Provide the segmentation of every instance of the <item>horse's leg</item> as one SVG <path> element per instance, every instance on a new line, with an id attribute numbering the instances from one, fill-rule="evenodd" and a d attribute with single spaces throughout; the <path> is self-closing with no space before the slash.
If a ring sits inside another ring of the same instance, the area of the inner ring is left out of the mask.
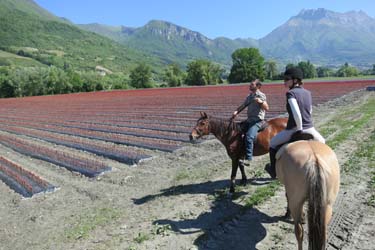
<path id="1" fill-rule="evenodd" d="M 302 250 L 303 245 L 303 241 L 304 233 L 303 227 L 301 222 L 303 210 L 303 206 L 304 202 L 303 200 L 300 201 L 296 200 L 292 200 L 294 201 L 290 201 L 289 205 L 290 211 L 294 220 L 294 227 L 295 235 L 297 240 L 298 246 L 298 250 Z"/>
<path id="2" fill-rule="evenodd" d="M 294 222 L 295 229 L 294 227 L 295 235 L 297 240 L 298 246 L 298 250 L 302 250 L 303 248 L 303 239 L 304 233 L 302 223 L 298 222 Z"/>
<path id="3" fill-rule="evenodd" d="M 332 207 L 331 205 L 327 205 L 325 209 L 325 216 L 324 220 L 325 226 L 325 241 L 327 238 L 327 233 L 328 225 L 331 220 L 332 216 Z"/>
<path id="4" fill-rule="evenodd" d="M 245 171 L 244 165 L 240 160 L 239 162 L 239 166 L 241 173 L 242 177 L 241 182 L 241 184 L 245 186 L 247 183 L 247 177 Z"/>
<path id="5" fill-rule="evenodd" d="M 231 180 L 230 193 L 234 193 L 235 189 L 234 186 L 235 188 L 235 180 L 236 176 L 239 163 L 238 159 L 232 159 L 232 167 L 231 178 L 230 178 Z"/>
<path id="6" fill-rule="evenodd" d="M 284 219 L 288 220 L 291 219 L 291 213 L 289 207 L 289 202 L 287 193 L 285 193 L 287 201 L 287 207 L 285 215 L 284 214 Z"/>

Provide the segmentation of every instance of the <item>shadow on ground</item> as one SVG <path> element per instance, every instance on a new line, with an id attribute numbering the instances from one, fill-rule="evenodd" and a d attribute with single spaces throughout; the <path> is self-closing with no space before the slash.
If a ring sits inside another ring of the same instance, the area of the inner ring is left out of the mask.
<path id="1" fill-rule="evenodd" d="M 175 196 L 182 194 L 212 194 L 215 198 L 212 203 L 210 211 L 204 212 L 193 218 L 193 214 L 188 217 L 175 220 L 165 219 L 156 220 L 152 223 L 162 226 L 167 225 L 174 232 L 180 234 L 190 234 L 199 233 L 194 242 L 195 246 L 202 250 L 211 249 L 229 249 L 233 250 L 256 249 L 256 245 L 266 237 L 267 233 L 264 224 L 277 222 L 283 218 L 280 216 L 270 216 L 261 212 L 255 208 L 247 208 L 232 201 L 232 196 L 226 195 L 215 196 L 214 194 L 227 189 L 229 185 L 229 180 L 209 182 L 175 186 L 162 190 L 159 194 L 150 195 L 137 199 L 133 199 L 134 203 L 140 205 L 150 201 L 158 197 Z M 266 185 L 271 180 L 267 178 L 249 179 L 249 185 Z M 237 198 L 247 193 L 243 192 L 236 192 L 234 196 Z"/>

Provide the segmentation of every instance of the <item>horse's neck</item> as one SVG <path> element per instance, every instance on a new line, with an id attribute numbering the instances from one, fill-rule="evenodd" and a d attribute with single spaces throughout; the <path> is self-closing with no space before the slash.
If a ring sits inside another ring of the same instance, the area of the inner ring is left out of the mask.
<path id="1" fill-rule="evenodd" d="M 223 143 L 227 142 L 229 137 L 231 133 L 228 131 L 233 129 L 229 128 L 230 124 L 222 119 L 216 118 L 212 118 L 210 121 L 210 132 L 219 140 Z"/>

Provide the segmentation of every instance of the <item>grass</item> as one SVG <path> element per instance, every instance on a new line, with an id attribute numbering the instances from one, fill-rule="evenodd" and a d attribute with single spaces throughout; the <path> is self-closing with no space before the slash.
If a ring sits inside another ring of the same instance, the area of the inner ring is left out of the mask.
<path id="1" fill-rule="evenodd" d="M 96 208 L 91 211 L 86 211 L 85 214 L 80 215 L 78 219 L 75 217 L 75 224 L 69 230 L 65 232 L 66 238 L 72 240 L 76 240 L 82 238 L 87 238 L 91 232 L 99 226 L 103 226 L 115 220 L 120 217 L 120 211 L 112 208 Z"/>
<path id="2" fill-rule="evenodd" d="M 277 181 L 273 181 L 266 186 L 262 187 L 256 189 L 254 193 L 253 193 L 246 199 L 245 200 L 245 207 L 247 208 L 251 208 L 262 203 L 270 197 L 274 196 L 276 191 L 277 191 L 280 186 L 280 183 Z"/>
<path id="3" fill-rule="evenodd" d="M 350 138 L 350 136 L 354 134 L 365 126 L 375 114 L 375 99 L 372 98 L 360 106 L 345 112 L 339 114 L 326 124 L 319 129 L 324 137 L 329 138 L 326 142 L 331 148 L 335 148 L 344 141 Z M 333 134 L 333 139 L 328 137 Z M 336 134 L 335 131 L 340 128 Z"/>
<path id="4" fill-rule="evenodd" d="M 134 241 L 139 244 L 143 243 L 145 241 L 150 239 L 150 235 L 149 235 L 145 233 L 140 232 L 139 234 L 138 232 L 138 236 L 134 238 Z"/>

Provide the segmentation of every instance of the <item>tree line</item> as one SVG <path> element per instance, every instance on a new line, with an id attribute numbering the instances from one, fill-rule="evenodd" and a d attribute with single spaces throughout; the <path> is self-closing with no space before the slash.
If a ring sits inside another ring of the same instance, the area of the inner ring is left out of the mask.
<path id="1" fill-rule="evenodd" d="M 114 73 L 103 76 L 94 71 L 77 71 L 69 67 L 58 68 L 54 66 L 44 67 L 17 67 L 4 62 L 0 60 L 0 97 L 16 97 L 40 95 L 48 95 L 118 89 L 164 87 L 175 87 L 185 85 L 210 85 L 224 83 L 224 82 L 233 83 L 249 82 L 257 78 L 261 80 L 275 80 L 282 79 L 282 72 L 278 72 L 277 62 L 273 60 L 266 61 L 257 48 L 243 48 L 235 51 L 232 55 L 232 66 L 228 74 L 222 66 L 205 59 L 199 59 L 191 61 L 184 70 L 177 64 L 173 63 L 166 66 L 162 74 L 157 80 L 153 80 L 154 75 L 151 67 L 145 63 L 139 63 L 131 70 L 129 75 L 122 73 Z M 375 63 L 371 69 L 361 71 L 347 63 L 341 66 L 338 70 L 334 70 L 327 67 L 316 67 L 309 61 L 302 61 L 297 64 L 289 64 L 285 67 L 299 66 L 303 72 L 305 78 L 328 77 L 332 76 L 343 77 L 351 77 L 361 75 L 375 75 Z"/>

